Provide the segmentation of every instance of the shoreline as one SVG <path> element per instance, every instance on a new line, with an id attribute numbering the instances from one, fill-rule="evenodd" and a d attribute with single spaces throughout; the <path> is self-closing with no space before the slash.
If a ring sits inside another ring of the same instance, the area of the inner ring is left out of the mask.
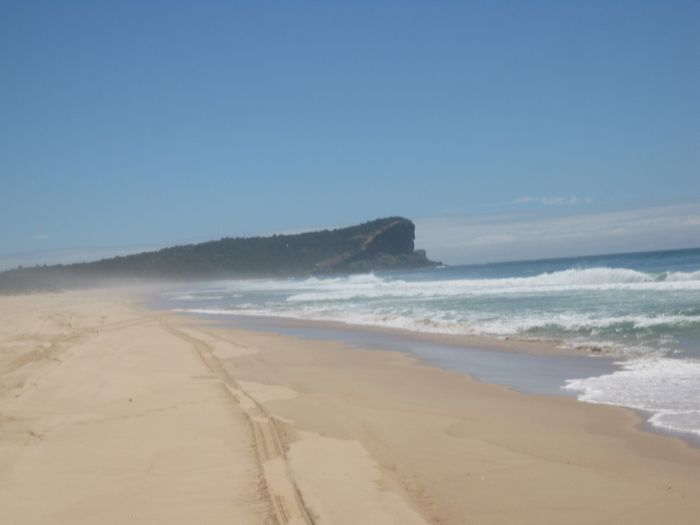
<path id="1" fill-rule="evenodd" d="M 632 412 L 640 418 L 639 429 L 644 432 L 680 440 L 692 447 L 700 449 L 700 436 L 693 433 L 674 430 L 653 425 L 650 421 L 655 412 L 621 405 L 588 402 L 578 399 L 578 393 L 559 387 L 536 388 L 513 379 L 499 380 L 470 371 L 467 367 L 458 367 L 443 364 L 427 355 L 420 355 L 404 346 L 406 342 L 418 342 L 422 344 L 439 344 L 470 352 L 497 352 L 491 356 L 506 354 L 516 358 L 523 355 L 539 358 L 544 362 L 554 359 L 591 359 L 601 366 L 588 369 L 588 373 L 600 374 L 616 372 L 621 367 L 620 356 L 583 353 L 570 347 L 562 347 L 563 353 L 555 353 L 561 348 L 545 341 L 529 340 L 522 346 L 521 340 L 514 338 L 499 339 L 487 336 L 478 336 L 424 333 L 408 330 L 366 325 L 357 325 L 335 321 L 304 320 L 295 318 L 264 316 L 198 314 L 176 310 L 172 312 L 185 318 L 194 318 L 218 327 L 251 330 L 249 324 L 253 322 L 252 331 L 260 331 L 297 338 L 345 344 L 358 349 L 365 349 L 369 346 L 362 336 L 368 333 L 379 334 L 395 340 L 391 346 L 374 340 L 371 346 L 377 350 L 399 352 L 417 359 L 424 364 L 446 371 L 464 374 L 477 383 L 501 386 L 517 393 L 536 394 L 574 399 L 586 405 L 611 406 Z M 563 380 L 572 378 L 561 376 Z M 348 337 L 343 334 L 354 334 Z"/>
<path id="2" fill-rule="evenodd" d="M 432 359 L 428 352 L 415 351 L 419 347 L 448 349 L 456 353 L 463 351 L 469 354 L 479 353 L 492 356 L 500 361 L 512 359 L 533 359 L 542 364 L 554 360 L 596 364 L 590 368 L 584 366 L 585 370 L 610 373 L 619 369 L 616 357 L 596 354 L 582 353 L 571 348 L 557 353 L 554 343 L 550 344 L 546 341 L 530 340 L 522 344 L 518 338 L 503 339 L 487 336 L 480 336 L 422 333 L 409 330 L 366 325 L 359 325 L 335 321 L 325 321 L 269 316 L 204 314 L 171 310 L 148 306 L 158 311 L 164 311 L 187 318 L 193 318 L 219 327 L 269 333 L 301 339 L 343 344 L 360 349 L 373 349 L 399 352 L 416 358 L 428 366 L 434 366 L 443 370 L 464 373 L 475 381 L 487 384 L 497 384 L 524 393 L 545 393 L 565 397 L 577 397 L 574 393 L 557 388 L 556 393 L 550 388 L 531 391 L 526 388 L 519 388 L 518 383 L 512 380 L 495 380 L 463 366 L 441 364 L 439 360 Z"/>
<path id="3" fill-rule="evenodd" d="M 5 423 L 0 431 L 0 515 L 13 522 L 48 523 L 50 515 L 86 524 L 110 516 L 112 522 L 131 522 L 124 509 L 141 519 L 167 519 L 185 524 L 197 515 L 209 523 L 392 523 L 660 523 L 694 523 L 700 504 L 694 496 L 700 481 L 700 451 L 682 440 L 641 430 L 642 416 L 626 408 L 583 403 L 571 398 L 519 393 L 502 386 L 475 381 L 463 373 L 442 370 L 401 352 L 350 347 L 346 344 L 229 328 L 192 316 L 144 309 L 142 293 L 100 291 L 0 298 L 3 381 L 0 390 L 0 415 Z"/>
<path id="4" fill-rule="evenodd" d="M 305 363 L 319 359 L 328 359 L 332 361 L 331 369 L 335 370 L 339 363 L 327 355 L 328 353 L 341 354 L 338 358 L 339 362 L 357 366 L 357 360 L 368 361 L 365 373 L 377 366 L 379 362 L 386 361 L 392 362 L 390 368 L 401 366 L 403 371 L 411 370 L 415 373 L 420 371 L 420 377 L 432 376 L 431 388 L 435 388 L 439 383 L 443 389 L 445 383 L 468 384 L 470 393 L 488 398 L 493 396 L 499 399 L 499 410 L 504 410 L 511 417 L 515 417 L 513 411 L 518 409 L 511 406 L 504 407 L 500 404 L 501 400 L 507 405 L 513 404 L 527 407 L 527 411 L 534 411 L 536 419 L 548 419 L 544 412 L 554 411 L 557 415 L 555 420 L 567 413 L 577 413 L 585 418 L 587 422 L 584 426 L 589 429 L 584 435 L 577 435 L 583 428 L 575 424 L 574 438 L 569 434 L 570 430 L 563 432 L 577 443 L 576 448 L 580 445 L 579 438 L 584 444 L 591 435 L 601 432 L 607 448 L 609 438 L 614 442 L 622 438 L 626 445 L 613 453 L 607 452 L 607 460 L 616 463 L 619 459 L 618 455 L 623 451 L 627 451 L 630 445 L 634 456 L 649 458 L 659 455 L 659 448 L 665 448 L 661 443 L 666 442 L 670 449 L 660 453 L 661 458 L 669 459 L 666 455 L 671 449 L 680 454 L 673 462 L 678 461 L 680 456 L 684 456 L 687 452 L 694 462 L 695 468 L 700 467 L 698 450 L 691 447 L 686 441 L 673 437 L 647 432 L 643 429 L 645 421 L 637 412 L 621 407 L 617 407 L 587 404 L 568 398 L 556 398 L 549 396 L 541 396 L 516 392 L 504 386 L 477 382 L 464 374 L 442 370 L 426 364 L 415 358 L 395 351 L 377 350 L 364 350 L 356 348 L 347 348 L 345 344 L 326 341 L 307 341 L 305 345 L 312 344 L 315 349 L 308 350 L 312 357 L 307 357 L 301 360 Z M 538 454 L 545 456 L 549 453 L 540 448 L 535 453 L 530 447 L 534 444 L 530 440 L 532 430 L 532 421 L 524 425 L 522 420 L 514 425 L 519 430 L 506 430 L 511 426 L 500 427 L 504 424 L 497 413 L 492 415 L 495 419 L 486 423 L 489 428 L 494 422 L 498 430 L 491 428 L 481 429 L 477 433 L 478 437 L 469 436 L 472 431 L 460 426 L 468 423 L 469 419 L 462 419 L 457 433 L 463 430 L 467 434 L 459 436 L 468 440 L 472 445 L 484 443 L 481 431 L 485 432 L 489 438 L 485 440 L 489 451 L 484 453 L 488 464 L 494 461 L 497 465 L 502 460 L 507 463 L 504 458 L 496 459 L 499 455 L 490 448 L 495 447 L 508 456 L 513 453 L 521 452 L 523 448 L 528 449 L 526 455 L 531 460 L 533 455 L 544 461 L 547 466 L 532 467 L 538 472 L 523 476 L 535 483 L 542 481 L 540 467 L 544 470 L 549 470 L 551 457 L 544 458 Z M 279 415 L 283 421 L 292 421 L 296 424 L 300 420 L 309 425 L 312 431 L 325 435 L 343 438 L 358 438 L 358 435 L 346 429 L 346 424 L 340 424 L 338 429 L 338 422 L 320 421 L 320 415 L 310 416 L 308 411 L 303 408 L 291 406 L 293 401 L 288 400 L 270 399 L 264 405 L 271 407 L 271 411 Z M 504 503 L 500 500 L 504 494 L 510 494 L 517 488 L 522 491 L 522 479 L 514 483 L 508 478 L 515 473 L 511 471 L 508 475 L 498 480 L 499 484 L 510 485 L 512 488 L 501 486 L 496 497 L 484 493 L 480 496 L 487 498 L 486 511 L 475 521 L 481 523 L 528 523 L 532 522 L 545 523 L 555 522 L 546 517 L 547 513 L 540 515 L 539 505 L 543 505 L 545 501 L 541 499 L 528 510 L 534 515 L 525 517 L 520 514 L 520 510 L 503 521 L 501 515 L 497 518 L 492 515 L 498 513 L 494 510 Z M 282 359 L 289 345 L 295 344 L 294 338 L 271 334 L 263 334 L 237 329 L 224 328 L 218 327 L 223 333 L 235 333 L 237 339 L 252 342 L 264 341 L 266 349 L 262 351 L 269 354 L 268 366 L 276 367 L 276 362 Z M 374 437 L 366 438 L 359 440 L 378 460 L 383 467 L 391 472 L 401 471 L 397 464 L 408 460 L 405 456 L 398 461 L 396 455 L 385 450 L 386 444 L 376 444 Z M 478 489 L 478 484 L 473 482 L 467 486 L 462 484 L 467 483 L 467 478 L 474 477 L 474 472 L 466 476 L 462 476 L 459 482 L 454 482 L 449 489 L 450 496 L 442 500 L 442 505 L 448 506 L 453 498 L 460 498 L 463 490 L 471 490 Z M 268 381 L 277 374 L 272 373 L 268 375 L 259 372 L 259 365 L 251 367 L 242 374 L 247 380 Z M 434 432 L 428 431 L 428 437 L 417 448 L 425 447 L 424 452 L 434 453 L 436 436 Z M 428 522 L 459 522 L 458 518 L 437 514 L 430 516 Z M 568 511 L 558 517 L 559 522 L 578 522 L 587 523 L 587 519 L 580 516 L 574 519 Z M 604 496 L 598 484 L 605 482 L 598 480 L 595 484 L 595 489 L 590 485 L 582 490 L 597 492 L 595 499 L 598 503 Z M 542 432 L 538 428 L 536 440 L 545 439 L 548 443 L 547 447 L 556 447 L 555 442 L 551 436 L 545 436 L 550 432 Z M 442 462 L 437 472 L 431 472 L 432 483 L 439 483 L 440 476 L 444 475 L 443 469 L 449 468 Z M 639 523 L 656 523 L 658 518 L 652 518 L 648 521 L 638 513 L 632 522 Z M 488 482 L 491 468 L 487 467 L 478 481 Z M 505 437 L 512 432 L 516 436 L 520 433 L 525 435 L 525 440 L 529 443 L 524 443 L 518 438 L 513 439 Z M 550 427 L 545 425 L 546 430 L 552 430 L 560 439 L 562 429 L 554 425 Z M 574 462 L 569 459 L 564 461 L 562 456 L 557 456 L 554 463 L 570 465 Z M 494 407 L 489 406 L 476 409 L 481 417 L 489 417 L 482 413 L 487 411 Z M 594 461 L 595 452 L 583 460 L 583 464 Z M 526 495 L 525 499 L 529 501 L 535 496 L 532 492 L 525 490 Z M 574 450 L 564 446 L 565 450 L 564 455 L 572 454 Z M 405 451 L 406 457 L 416 452 L 412 446 L 410 450 Z M 451 475 L 459 478 L 460 474 L 454 470 L 450 469 Z M 553 485 L 544 484 L 548 486 L 548 491 L 555 490 Z M 328 387 L 328 382 L 333 380 L 322 381 L 324 387 Z M 573 482 L 573 478 L 566 481 L 566 476 L 560 482 Z M 621 523 L 628 522 L 623 518 L 615 521 Z M 411 495 L 411 489 L 406 485 L 407 493 Z M 516 505 L 526 505 L 520 499 Z M 342 391 L 343 397 L 349 395 L 347 391 Z M 363 382 L 363 387 L 370 387 L 368 383 Z M 403 383 L 403 379 L 394 379 L 399 383 Z M 410 388 L 423 389 L 419 386 L 415 385 Z M 317 403 L 310 403 L 310 406 L 318 407 Z M 587 485 L 580 478 L 577 482 Z M 679 517 L 678 522 L 682 523 L 684 518 Z M 375 400 L 376 396 L 370 395 L 371 400 Z M 324 367 L 323 370 L 330 373 L 329 369 Z M 577 497 L 582 496 L 576 489 Z M 276 349 L 271 349 L 274 345 L 279 345 Z M 584 470 L 591 468 L 589 463 Z M 401 478 L 405 481 L 410 475 Z M 611 502 L 608 498 L 608 504 L 618 504 Z M 550 497 L 544 498 L 551 503 Z M 439 490 L 448 490 L 444 486 Z M 415 427 L 408 425 L 415 432 Z M 298 364 L 290 357 L 292 363 Z M 388 432 L 392 435 L 396 430 Z M 441 401 L 447 401 L 441 396 Z M 568 503 L 574 503 L 572 498 Z M 404 395 L 408 392 L 401 390 Z M 363 421 L 363 428 L 367 423 Z M 389 456 L 383 458 L 384 453 Z M 601 418 L 604 422 L 601 427 Z M 421 491 L 427 490 L 424 486 Z M 289 384 L 284 387 L 291 388 Z M 392 382 L 392 387 L 397 385 Z M 423 397 L 423 392 L 418 397 Z M 402 404 L 402 399 L 397 403 Z M 475 500 L 470 503 L 476 504 Z M 622 461 L 627 462 L 629 458 Z M 606 476 L 611 475 L 609 471 Z M 640 458 L 635 457 L 635 461 Z"/>
<path id="5" fill-rule="evenodd" d="M 414 339 L 466 348 L 481 348 L 507 352 L 545 356 L 571 356 L 599 358 L 613 358 L 624 357 L 624 355 L 606 347 L 589 344 L 568 345 L 565 341 L 556 339 L 534 338 L 472 334 L 465 333 L 459 334 L 423 331 L 369 324 L 359 324 L 327 319 L 308 319 L 271 315 L 251 315 L 236 313 L 221 314 L 182 308 L 172 309 L 153 303 L 155 309 L 166 309 L 171 312 L 203 318 L 220 319 L 225 320 L 230 318 L 257 321 L 269 321 L 280 325 L 286 323 L 290 325 L 328 327 L 349 331 L 371 332 L 410 337 Z"/>

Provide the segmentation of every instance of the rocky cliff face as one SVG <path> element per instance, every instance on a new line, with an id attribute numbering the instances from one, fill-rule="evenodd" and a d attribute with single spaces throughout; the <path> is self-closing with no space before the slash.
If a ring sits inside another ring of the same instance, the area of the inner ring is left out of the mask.
<path id="1" fill-rule="evenodd" d="M 376 270 L 405 269 L 436 266 L 440 263 L 428 260 L 425 250 L 415 250 L 414 242 L 415 238 L 415 225 L 410 220 L 403 218 L 396 218 L 386 222 L 367 234 L 365 238 L 355 250 L 348 251 L 329 260 L 320 262 L 317 266 L 317 270 L 321 272 L 366 272 Z"/>

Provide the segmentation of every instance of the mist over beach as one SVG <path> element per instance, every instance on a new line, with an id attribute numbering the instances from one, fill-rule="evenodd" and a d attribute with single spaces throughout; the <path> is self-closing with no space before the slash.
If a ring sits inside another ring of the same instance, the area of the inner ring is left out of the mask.
<path id="1" fill-rule="evenodd" d="M 284 3 L 207 1 L 198 3 L 5 2 L 0 9 L 0 114 L 0 517 L 0 524 L 183 523 L 272 525 L 569 524 L 697 524 L 700 513 L 700 153 L 699 3 L 693 2 L 462 2 Z"/>

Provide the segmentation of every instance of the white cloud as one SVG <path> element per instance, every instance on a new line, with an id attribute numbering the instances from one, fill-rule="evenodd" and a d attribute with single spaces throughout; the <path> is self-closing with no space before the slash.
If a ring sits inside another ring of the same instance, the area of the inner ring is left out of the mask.
<path id="1" fill-rule="evenodd" d="M 668 249 L 700 246 L 700 203 L 620 211 L 569 215 L 552 218 L 525 216 L 437 217 L 416 220 L 417 228 L 416 246 L 426 249 L 431 257 L 451 264 L 539 258 Z"/>
<path id="2" fill-rule="evenodd" d="M 531 204 L 535 203 L 547 206 L 575 206 L 582 203 L 591 203 L 591 198 L 581 198 L 576 195 L 572 195 L 570 196 L 543 196 L 539 197 L 525 196 L 517 198 L 512 204 Z"/>
<path id="3" fill-rule="evenodd" d="M 48 235 L 44 233 L 39 233 L 35 235 L 35 239 L 38 240 L 43 240 L 48 239 Z"/>

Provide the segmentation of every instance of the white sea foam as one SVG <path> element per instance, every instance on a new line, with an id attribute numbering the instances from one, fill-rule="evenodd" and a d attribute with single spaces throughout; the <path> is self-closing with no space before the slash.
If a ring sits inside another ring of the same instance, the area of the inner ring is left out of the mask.
<path id="1" fill-rule="evenodd" d="M 513 335 L 534 338 L 543 337 L 532 331 L 540 329 L 567 331 L 585 330 L 591 332 L 620 325 L 626 330 L 644 327 L 654 327 L 700 323 L 700 318 L 681 316 L 629 316 L 597 318 L 583 314 L 514 314 L 508 317 L 495 317 L 474 312 L 470 315 L 456 312 L 436 312 L 425 309 L 413 308 L 402 313 L 388 310 L 370 310 L 359 306 L 341 309 L 336 307 L 312 306 L 295 309 L 261 308 L 253 304 L 246 303 L 233 308 L 199 308 L 177 309 L 176 311 L 208 315 L 234 315 L 287 318 L 320 321 L 332 321 L 355 325 L 394 328 L 426 333 L 461 335 L 483 335 L 501 337 Z M 626 351 L 630 356 L 651 351 L 646 346 L 627 344 Z M 597 340 L 596 344 L 613 350 L 620 346 L 609 340 Z M 586 343 L 585 340 L 574 339 L 574 344 Z"/>
<path id="2" fill-rule="evenodd" d="M 564 388 L 578 392 L 578 399 L 587 402 L 622 406 L 650 412 L 651 416 L 649 422 L 656 427 L 673 431 L 693 433 L 700 436 L 700 362 L 693 360 L 675 359 L 658 357 L 636 359 L 621 363 L 622 369 L 613 373 L 597 377 L 569 380 Z"/>
<path id="3" fill-rule="evenodd" d="M 303 279 L 296 279 L 292 278 L 284 279 L 253 279 L 220 281 L 217 286 L 211 288 L 217 290 L 239 292 L 255 291 L 304 290 L 322 289 L 330 287 L 337 287 L 370 285 L 383 283 L 387 280 L 379 277 L 372 273 L 338 277 L 328 277 L 324 278 L 314 277 Z"/>
<path id="4" fill-rule="evenodd" d="M 529 301 L 534 297 L 565 297 L 571 293 L 585 292 L 597 304 L 604 293 L 613 294 L 632 290 L 652 294 L 700 289 L 700 271 L 651 274 L 629 269 L 600 267 L 585 269 L 571 269 L 532 276 L 495 279 L 467 279 L 408 281 L 367 274 L 340 277 L 297 279 L 264 279 L 220 282 L 199 292 L 189 292 L 179 298 L 185 301 L 193 300 L 199 296 L 207 307 L 190 309 L 194 313 L 217 315 L 244 315 L 275 316 L 317 320 L 331 320 L 354 324 L 399 328 L 423 332 L 493 335 L 498 336 L 517 335 L 529 337 L 561 337 L 568 333 L 577 338 L 592 336 L 597 338 L 596 343 L 606 345 L 614 334 L 627 337 L 626 343 L 632 346 L 644 344 L 635 338 L 644 330 L 668 330 L 685 327 L 700 327 L 700 311 L 686 310 L 647 310 L 636 298 L 626 312 L 620 310 L 618 302 L 608 308 L 582 308 L 582 299 L 578 296 L 556 311 Z M 475 300 L 494 300 L 499 294 L 505 295 L 501 306 L 485 308 Z M 235 300 L 224 309 L 221 303 L 206 305 L 207 299 L 225 297 Z M 512 309 L 507 302 L 519 294 L 526 302 Z M 245 298 L 245 303 L 236 300 Z"/>
<path id="5" fill-rule="evenodd" d="M 397 279 L 384 279 L 371 274 L 341 278 L 322 279 L 314 278 L 301 281 L 267 281 L 256 283 L 248 282 L 242 285 L 248 290 L 279 289 L 291 291 L 300 290 L 286 298 L 290 302 L 299 302 L 383 298 L 399 298 L 414 297 L 419 298 L 514 294 L 553 293 L 580 291 L 655 291 L 700 290 L 700 272 L 676 272 L 668 274 L 654 275 L 625 268 L 591 268 L 587 269 L 571 269 L 528 277 L 517 277 L 493 279 L 463 279 L 420 281 L 409 281 Z"/>
<path id="6" fill-rule="evenodd" d="M 262 279 L 221 281 L 215 286 L 209 286 L 206 292 L 226 295 L 250 292 L 288 292 L 287 301 L 293 302 L 324 301 L 375 298 L 398 298 L 413 297 L 420 298 L 507 294 L 551 293 L 577 291 L 634 290 L 649 291 L 700 290 L 700 271 L 651 274 L 630 269 L 602 267 L 598 268 L 572 269 L 524 277 L 411 281 L 381 277 L 371 273 L 341 277 L 294 279 Z M 194 292 L 183 292 L 194 297 Z"/>
<path id="7" fill-rule="evenodd" d="M 700 280 L 700 271 L 696 271 L 694 272 L 671 272 L 667 273 L 665 277 L 665 281 L 680 281 L 684 282 L 689 281 L 696 281 Z"/>
<path id="8" fill-rule="evenodd" d="M 275 299 L 234 305 L 228 310 L 215 311 L 209 310 L 196 313 L 281 316 L 321 320 L 330 319 L 349 323 L 397 327 L 420 331 L 498 335 L 520 334 L 537 329 L 547 329 L 571 331 L 612 329 L 621 330 L 689 326 L 700 322 L 700 314 L 693 312 L 649 312 L 632 315 L 605 311 L 588 312 L 576 311 L 575 307 L 562 312 L 524 308 L 495 312 L 460 304 L 434 306 L 430 300 L 445 298 L 450 300 L 492 294 L 566 293 L 575 290 L 599 291 L 608 286 L 626 286 L 630 289 L 653 291 L 652 287 L 667 291 L 677 288 L 685 292 L 700 286 L 699 272 L 674 273 L 671 281 L 633 270 L 624 269 L 595 268 L 582 270 L 574 269 L 522 278 L 412 281 L 386 279 L 372 274 L 356 275 L 348 277 L 270 280 L 225 281 L 210 289 L 204 300 L 222 297 L 210 295 L 226 290 L 227 297 L 237 299 L 258 292 L 276 294 Z M 193 293 L 179 298 L 187 301 L 197 296 Z"/>

